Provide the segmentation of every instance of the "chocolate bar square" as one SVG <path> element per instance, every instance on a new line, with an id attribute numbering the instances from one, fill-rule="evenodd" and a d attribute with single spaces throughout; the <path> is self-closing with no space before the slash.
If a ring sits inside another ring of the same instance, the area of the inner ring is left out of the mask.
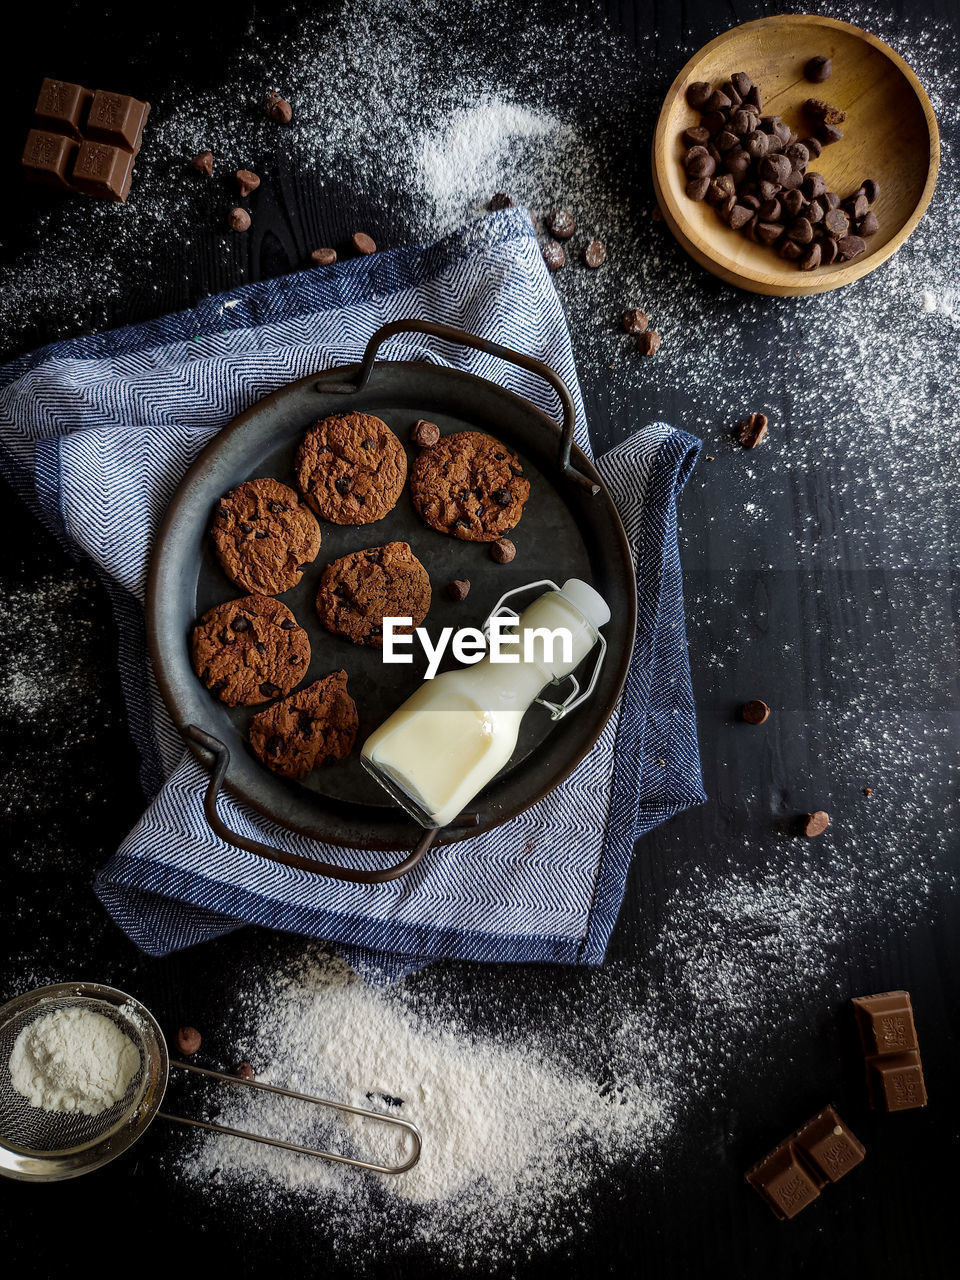
<path id="1" fill-rule="evenodd" d="M 799 1159 L 790 1142 L 785 1142 L 747 1172 L 746 1179 L 761 1195 L 777 1217 L 783 1220 L 792 1218 L 819 1196 L 820 1190 L 815 1181 Z"/>
<path id="2" fill-rule="evenodd" d="M 84 114 L 93 94 L 82 86 L 49 78 L 43 79 L 34 112 L 38 124 L 50 131 L 64 133 L 77 140 L 81 137 Z"/>
<path id="3" fill-rule="evenodd" d="M 875 1108 L 891 1112 L 927 1106 L 927 1097 L 920 1055 L 915 1051 L 909 1051 L 902 1054 L 878 1056 L 870 1060 L 868 1070 L 872 1104 Z"/>
<path id="4" fill-rule="evenodd" d="M 88 115 L 85 132 L 88 138 L 134 152 L 139 150 L 144 125 L 150 108 L 148 104 L 126 95 L 97 90 L 93 96 Z"/>
<path id="5" fill-rule="evenodd" d="M 134 157 L 132 153 L 109 145 L 84 140 L 81 144 L 73 169 L 72 179 L 74 188 L 87 194 L 104 197 L 121 202 L 125 201 L 131 186 Z"/>
<path id="6" fill-rule="evenodd" d="M 71 189 L 70 172 L 72 161 L 79 145 L 75 140 L 62 134 L 32 128 L 28 133 L 22 157 L 22 165 L 28 177 L 35 181 L 67 190 Z"/>
<path id="7" fill-rule="evenodd" d="M 907 1051 L 919 1049 L 909 993 L 905 991 L 895 991 L 857 998 L 852 1001 L 864 1052 L 868 1055 L 898 1054 Z"/>
<path id="8" fill-rule="evenodd" d="M 836 1182 L 864 1159 L 866 1150 L 832 1107 L 827 1107 L 803 1127 L 796 1135 L 794 1141 L 817 1182 L 822 1186 L 828 1181 Z"/>

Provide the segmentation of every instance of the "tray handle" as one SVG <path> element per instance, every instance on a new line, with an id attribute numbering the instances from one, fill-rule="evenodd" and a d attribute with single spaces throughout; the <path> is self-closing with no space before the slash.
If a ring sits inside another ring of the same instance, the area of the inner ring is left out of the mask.
<path id="1" fill-rule="evenodd" d="M 241 835 L 227 826 L 218 813 L 217 801 L 230 760 L 230 751 L 223 742 L 190 723 L 183 730 L 184 737 L 210 753 L 214 758 L 209 782 L 204 797 L 204 813 L 209 826 L 218 837 L 230 845 L 282 864 L 315 874 L 357 883 L 381 883 L 399 878 L 414 868 L 434 842 L 439 832 L 436 828 L 426 830 L 413 850 L 397 863 L 382 869 L 371 870 L 345 867 L 295 854 Z"/>
<path id="2" fill-rule="evenodd" d="M 571 394 L 566 384 L 548 365 L 537 359 L 449 325 L 411 318 L 391 322 L 376 330 L 368 341 L 355 382 L 317 382 L 317 391 L 351 394 L 361 391 L 370 377 L 378 350 L 385 341 L 400 333 L 419 333 L 469 347 L 498 358 L 542 377 L 558 395 L 562 412 L 561 439 L 559 453 L 559 467 L 567 477 L 596 496 L 600 491 L 600 485 L 574 467 L 571 459 L 576 413 Z"/>

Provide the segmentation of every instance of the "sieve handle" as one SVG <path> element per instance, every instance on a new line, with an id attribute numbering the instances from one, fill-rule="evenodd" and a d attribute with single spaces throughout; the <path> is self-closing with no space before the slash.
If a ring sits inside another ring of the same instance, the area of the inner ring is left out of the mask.
<path id="1" fill-rule="evenodd" d="M 422 1136 L 418 1128 L 411 1122 L 369 1110 L 294 1091 L 254 1080 L 250 1080 L 171 1059 L 170 1067 L 201 1075 L 234 1086 L 250 1088 L 313 1104 L 339 1112 L 358 1116 L 403 1130 L 412 1138 L 413 1152 L 403 1164 L 392 1166 L 380 1165 L 319 1148 L 314 1148 L 227 1126 L 159 1111 L 156 1115 L 170 1122 L 249 1140 L 301 1154 L 320 1158 L 381 1174 L 398 1175 L 411 1169 L 419 1162 L 422 1146 Z"/>
<path id="2" fill-rule="evenodd" d="M 577 469 L 571 459 L 576 418 L 576 409 L 569 389 L 563 379 L 545 363 L 533 357 L 449 325 L 413 318 L 388 323 L 374 332 L 369 339 L 354 382 L 318 382 L 316 389 L 322 393 L 354 394 L 362 390 L 370 377 L 378 350 L 385 341 L 399 333 L 419 333 L 475 349 L 498 358 L 539 376 L 549 384 L 559 398 L 562 416 L 561 436 L 558 459 L 560 468 L 571 481 L 586 489 L 595 497 L 602 487 L 592 478 Z"/>

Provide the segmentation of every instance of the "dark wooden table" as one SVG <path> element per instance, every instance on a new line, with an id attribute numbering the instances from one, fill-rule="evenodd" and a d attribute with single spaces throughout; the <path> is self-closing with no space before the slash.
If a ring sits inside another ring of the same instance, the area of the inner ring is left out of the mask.
<path id="1" fill-rule="evenodd" d="M 891 323 L 869 282 L 856 286 L 866 306 L 836 311 L 838 328 L 827 350 L 815 302 L 741 299 L 690 266 L 649 217 L 651 197 L 645 162 L 656 102 L 689 54 L 725 26 L 775 10 L 773 4 L 606 2 L 603 19 L 636 49 L 646 88 L 642 104 L 612 104 L 628 118 L 641 248 L 662 263 L 647 270 L 683 284 L 674 300 L 657 294 L 665 347 L 645 378 L 620 379 L 575 332 L 590 423 L 599 447 L 652 418 L 673 421 L 704 437 L 706 458 L 682 498 L 682 546 L 707 802 L 643 839 L 610 953 L 654 983 L 670 980 L 675 898 L 702 881 L 707 896 L 736 875 L 760 887 L 770 875 L 850 887 L 810 898 L 831 920 L 806 919 L 794 971 L 812 980 L 776 983 L 792 967 L 787 937 L 752 1026 L 732 1011 L 691 1012 L 722 1041 L 689 1084 L 683 1117 L 657 1159 L 603 1178 L 591 1189 L 592 1222 L 560 1256 L 532 1259 L 524 1275 L 779 1276 L 953 1274 L 956 1176 L 960 915 L 952 877 L 957 855 L 956 752 L 959 733 L 955 451 L 912 452 L 906 479 L 897 443 L 905 433 L 958 440 L 956 330 L 948 323 L 915 331 L 919 415 L 909 423 L 877 419 L 878 445 L 866 447 L 863 401 L 837 393 L 836 380 L 865 349 L 854 340 Z M 253 930 L 160 962 L 143 958 L 103 914 L 90 892 L 91 877 L 133 823 L 141 806 L 113 656 L 113 628 L 106 596 L 5 490 L 0 516 L 6 699 L 0 719 L 2 816 L 0 994 L 63 977 L 97 978 L 139 992 L 167 1027 L 215 1016 L 238 974 L 258 962 L 264 943 Z M 349 1274 L 364 1259 L 326 1259 L 322 1226 L 293 1214 L 280 1228 L 260 1221 L 249 1203 L 211 1206 L 172 1183 L 155 1158 L 181 1137 L 156 1125 L 131 1157 L 84 1181 L 46 1188 L 4 1184 L 0 1236 L 10 1273 L 51 1276 L 103 1246 L 117 1263 L 243 1274 Z M 143 8 L 55 3 L 23 14 L 26 36 L 6 51 L 7 112 L 25 109 L 43 73 L 121 87 L 161 103 L 175 73 L 186 86 L 210 86 L 256 28 L 273 35 L 296 22 L 295 9 L 198 2 Z M 7 354 L 104 322 L 124 323 L 190 304 L 204 293 L 301 266 L 266 237 L 239 257 L 220 254 L 218 234 L 192 227 L 188 250 L 171 227 L 171 257 L 149 290 L 130 261 L 128 286 L 101 317 L 25 324 L 1 335 Z M 829 1098 L 870 1148 L 866 1166 L 792 1225 L 778 1224 L 741 1181 L 745 1166 Z M 866 1110 L 845 1003 L 854 994 L 901 987 L 913 992 L 932 1103 L 926 1112 L 883 1118 Z M 403 201 L 393 192 L 374 202 L 336 184 L 336 195 L 301 188 L 303 242 L 343 244 L 359 224 L 385 245 L 404 242 Z M 942 65 L 960 31 L 955 0 L 881 1 L 859 17 L 896 43 L 899 33 Z M 444 981 L 480 1002 L 491 989 L 533 1027 L 548 993 L 577 986 L 581 975 L 542 967 L 523 973 L 448 965 Z M 4 144 L 3 262 L 31 249 L 44 200 L 16 185 L 20 118 Z M 957 201 L 955 176 L 945 171 L 913 263 L 935 252 Z M 746 462 L 728 440 L 739 413 L 761 407 L 772 417 L 771 440 Z M 815 846 L 796 838 L 796 816 L 816 807 L 831 811 L 835 827 Z M 37 704 L 16 693 L 33 668 L 57 671 L 58 697 Z M 736 708 L 747 697 L 765 697 L 775 716 L 761 731 L 737 723 Z M 372 1266 L 377 1275 L 439 1274 L 426 1256 Z M 881 365 L 906 358 L 896 333 L 881 362 L 852 370 L 858 380 L 883 379 Z M 750 949 L 733 926 L 717 951 L 736 968 Z M 733 337 L 688 330 L 709 314 L 729 317 Z M 947 141 L 960 144 L 952 99 L 940 122 Z M 823 964 L 809 966 L 810 937 L 826 939 Z M 717 937 L 717 921 L 704 918 L 704 936 Z M 510 6 L 495 21 L 509 34 Z"/>

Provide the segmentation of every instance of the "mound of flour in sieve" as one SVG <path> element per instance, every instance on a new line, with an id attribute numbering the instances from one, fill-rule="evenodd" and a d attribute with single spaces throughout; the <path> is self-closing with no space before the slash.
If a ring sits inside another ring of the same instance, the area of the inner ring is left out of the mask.
<path id="1" fill-rule="evenodd" d="M 13 1087 L 34 1106 L 47 1111 L 77 1111 L 90 1116 L 97 1115 L 121 1101 L 140 1066 L 139 1051 L 130 1038 L 108 1017 L 85 1008 L 68 1006 L 39 1017 L 24 1028 L 17 1037 L 8 1063 Z"/>

